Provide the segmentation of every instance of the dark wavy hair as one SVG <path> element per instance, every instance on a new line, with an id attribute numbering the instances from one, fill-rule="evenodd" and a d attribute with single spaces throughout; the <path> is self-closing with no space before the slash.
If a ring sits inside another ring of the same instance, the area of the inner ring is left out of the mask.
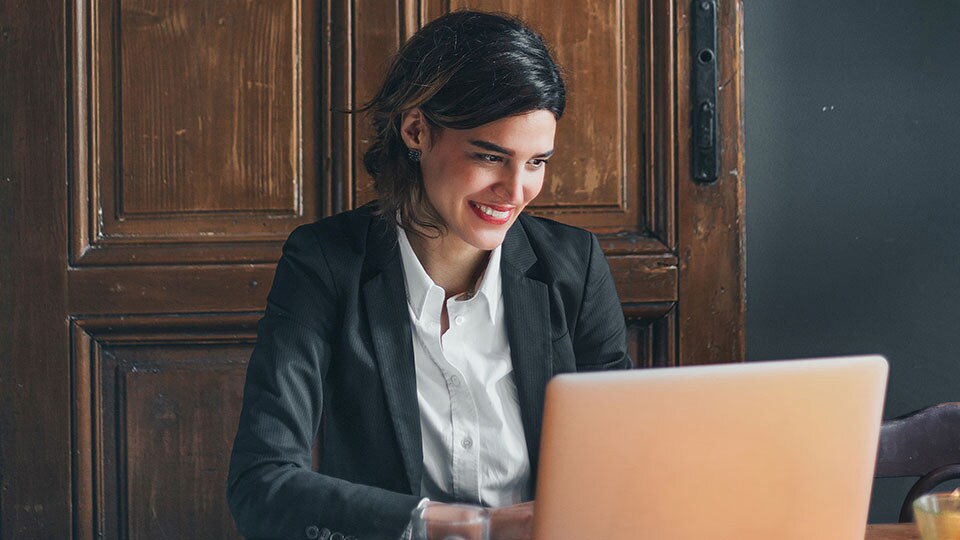
<path id="1" fill-rule="evenodd" d="M 403 113 L 419 107 L 432 132 L 437 133 L 443 129 L 470 129 L 505 117 L 541 110 L 551 111 L 558 120 L 565 109 L 565 87 L 561 72 L 542 37 L 516 17 L 472 11 L 456 11 L 431 21 L 405 42 L 393 59 L 383 84 L 373 99 L 359 110 L 371 113 L 375 139 L 363 158 L 365 168 L 372 177 L 379 199 L 379 213 L 386 219 L 407 228 L 412 225 L 441 234 L 444 229 L 442 220 L 426 200 L 419 164 L 408 159 L 408 150 L 401 137 L 400 130 Z"/>

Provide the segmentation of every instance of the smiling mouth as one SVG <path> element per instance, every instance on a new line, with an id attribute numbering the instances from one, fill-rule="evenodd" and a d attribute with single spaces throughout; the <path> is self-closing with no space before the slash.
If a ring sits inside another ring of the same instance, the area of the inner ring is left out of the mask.
<path id="1" fill-rule="evenodd" d="M 474 209 L 484 217 L 488 218 L 488 220 L 496 222 L 504 222 L 509 219 L 512 212 L 512 208 L 501 209 L 471 201 L 470 204 Z"/>

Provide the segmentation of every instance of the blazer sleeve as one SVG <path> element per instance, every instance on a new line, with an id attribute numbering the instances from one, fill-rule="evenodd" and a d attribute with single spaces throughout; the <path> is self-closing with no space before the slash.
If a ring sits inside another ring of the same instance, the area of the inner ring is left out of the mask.
<path id="1" fill-rule="evenodd" d="M 622 308 L 606 258 L 595 235 L 590 234 L 589 256 L 582 299 L 573 338 L 573 345 L 578 371 L 591 371 L 629 368 L 632 364 L 627 352 L 625 323 Z"/>
<path id="2" fill-rule="evenodd" d="M 265 315 L 259 324 L 257 342 L 248 365 L 240 420 L 230 459 L 227 492 L 229 506 L 240 533 L 249 538 L 318 538 L 324 529 L 347 538 L 397 540 L 407 524 L 411 510 L 419 503 L 419 497 L 352 483 L 312 471 L 312 446 L 320 425 L 323 403 L 323 382 L 334 351 L 332 338 L 339 329 L 338 299 L 333 277 L 314 234 L 301 228 L 294 232 L 284 247 Z"/>

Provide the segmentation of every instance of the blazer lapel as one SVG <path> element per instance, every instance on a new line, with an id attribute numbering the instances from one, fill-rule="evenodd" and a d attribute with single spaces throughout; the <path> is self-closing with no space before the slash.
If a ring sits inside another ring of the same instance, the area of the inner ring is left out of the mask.
<path id="1" fill-rule="evenodd" d="M 362 293 L 374 348 L 389 409 L 412 493 L 420 494 L 423 456 L 416 388 L 416 377 L 410 323 L 406 303 L 406 290 L 395 232 L 389 229 L 383 221 L 374 219 L 367 241 L 368 258 L 364 266 Z M 503 246 L 501 273 L 505 318 L 527 447 L 531 462 L 532 479 L 536 477 L 545 387 L 552 374 L 550 331 L 549 296 L 547 284 L 527 274 L 538 260 L 519 219 L 507 234 Z"/>
<path id="2" fill-rule="evenodd" d="M 374 219 L 368 238 L 368 257 L 361 280 L 370 276 L 361 288 L 375 353 L 388 405 L 404 463 L 412 494 L 419 495 L 422 471 L 422 448 L 414 357 L 409 316 L 406 305 L 406 290 L 402 270 L 402 263 L 396 242 L 396 235 L 383 220 Z"/>
<path id="3" fill-rule="evenodd" d="M 537 463 L 546 383 L 552 374 L 550 331 L 549 296 L 547 284 L 528 275 L 528 271 L 537 261 L 537 257 L 530 244 L 519 219 L 508 232 L 503 245 L 501 268 L 505 320 L 518 393 L 528 453 L 530 457 L 532 478 L 536 477 Z"/>

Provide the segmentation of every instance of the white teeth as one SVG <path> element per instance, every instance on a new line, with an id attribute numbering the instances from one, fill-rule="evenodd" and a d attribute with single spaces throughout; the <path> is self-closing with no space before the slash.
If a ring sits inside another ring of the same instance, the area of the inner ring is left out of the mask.
<path id="1" fill-rule="evenodd" d="M 476 206 L 478 208 L 485 214 L 496 219 L 505 219 L 510 216 L 510 211 L 498 211 L 486 206 L 477 203 Z"/>

